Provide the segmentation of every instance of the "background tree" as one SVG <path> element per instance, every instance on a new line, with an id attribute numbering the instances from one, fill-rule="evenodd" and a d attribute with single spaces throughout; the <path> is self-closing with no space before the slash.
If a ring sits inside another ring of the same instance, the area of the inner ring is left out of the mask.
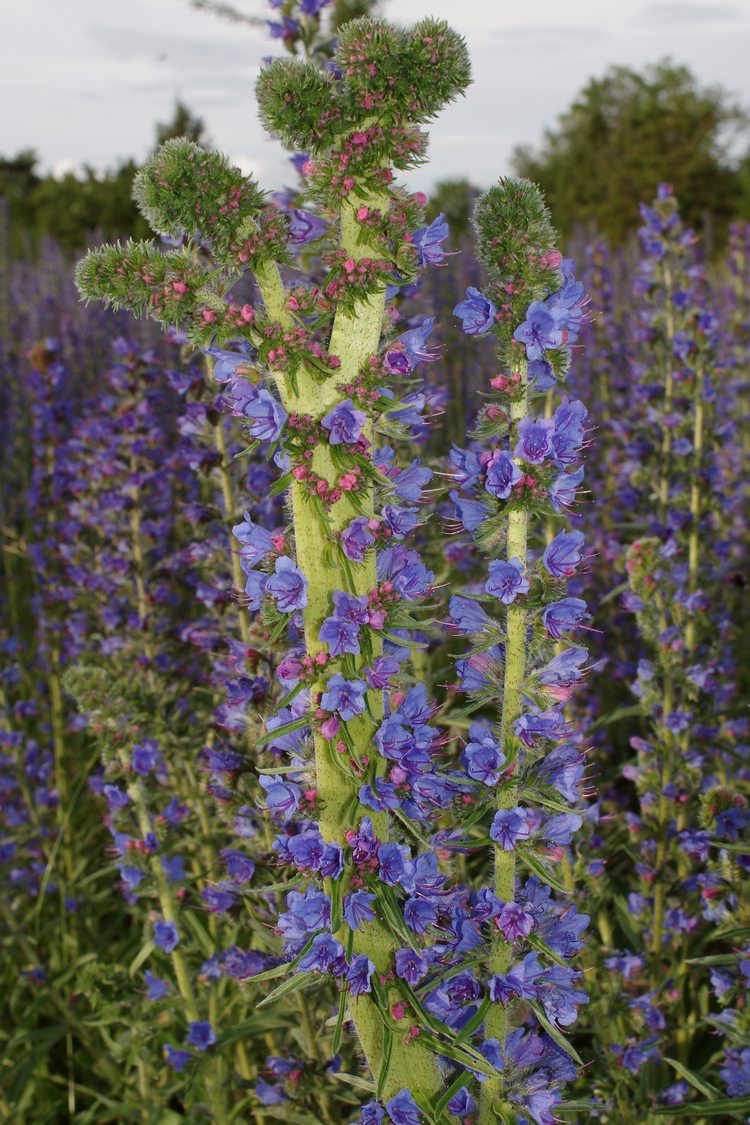
<path id="1" fill-rule="evenodd" d="M 165 141 L 178 137 L 184 137 L 204 147 L 211 147 L 212 143 L 206 133 L 205 124 L 202 118 L 194 116 L 188 106 L 178 99 L 175 105 L 171 121 L 166 123 L 156 123 L 156 139 L 153 152 L 158 150 Z"/>
<path id="2" fill-rule="evenodd" d="M 439 181 L 429 194 L 429 198 L 426 210 L 428 219 L 433 220 L 438 214 L 443 213 L 449 225 L 453 238 L 462 238 L 470 233 L 471 218 L 476 200 L 481 193 L 480 189 L 464 178 L 458 178 Z"/>
<path id="3" fill-rule="evenodd" d="M 149 231 L 131 196 L 132 184 L 138 165 L 132 158 L 103 173 L 88 165 L 80 172 L 69 171 L 63 175 L 40 174 L 38 170 L 39 156 L 32 150 L 23 150 L 13 157 L 0 160 L 0 197 L 7 207 L 10 251 L 14 257 L 36 253 L 44 236 L 51 235 L 64 251 L 73 253 L 85 247 L 95 231 L 97 238 L 148 237 Z M 183 136 L 203 145 L 210 145 L 202 119 L 194 116 L 188 107 L 178 99 L 170 122 L 156 124 L 154 151 L 169 138 Z"/>
<path id="4" fill-rule="evenodd" d="M 748 193 L 743 191 L 738 152 L 748 148 L 748 117 L 720 87 L 702 87 L 688 68 L 664 59 L 639 73 L 624 66 L 611 67 L 602 78 L 592 79 L 552 129 L 547 130 L 541 147 L 535 151 L 525 145 L 516 149 L 513 159 L 514 172 L 538 183 L 546 194 L 556 225 L 569 235 L 577 224 L 589 223 L 618 243 L 639 223 L 637 200 L 652 197 L 660 180 L 673 183 L 686 219 L 692 225 L 701 225 L 709 214 L 720 229 L 730 219 L 747 213 Z"/>

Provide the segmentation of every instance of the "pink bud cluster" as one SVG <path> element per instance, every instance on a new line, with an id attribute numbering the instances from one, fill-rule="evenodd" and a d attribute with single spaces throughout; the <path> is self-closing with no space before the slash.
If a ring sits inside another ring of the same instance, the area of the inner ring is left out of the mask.
<path id="1" fill-rule="evenodd" d="M 368 622 L 371 628 L 378 629 L 383 629 L 390 608 L 401 600 L 400 594 L 395 590 L 392 582 L 386 580 L 368 594 Z"/>
<path id="2" fill-rule="evenodd" d="M 231 254 L 238 264 L 243 266 L 251 265 L 260 258 L 276 257 L 281 249 L 286 245 L 287 237 L 283 216 L 274 208 L 269 208 L 262 216 L 259 229 L 241 242 L 234 241 L 230 243 L 230 250 Z"/>
<path id="3" fill-rule="evenodd" d="M 357 404 L 370 409 L 380 398 L 380 392 L 373 386 L 368 386 L 369 379 L 363 374 L 359 374 L 352 382 L 337 384 L 337 390 Z M 379 355 L 370 358 L 370 369 L 373 375 L 383 377 L 382 366 Z"/>
<path id="4" fill-rule="evenodd" d="M 265 326 L 263 333 L 266 339 L 266 346 L 263 354 L 272 370 L 286 371 L 292 362 L 301 363 L 311 357 L 332 371 L 341 366 L 339 357 L 330 355 L 322 346 L 319 341 L 312 337 L 308 329 L 300 325 L 289 331 L 284 331 L 278 323 Z"/>
<path id="5" fill-rule="evenodd" d="M 229 304 L 222 311 L 218 312 L 212 308 L 204 308 L 200 314 L 202 324 L 231 328 L 242 329 L 254 323 L 255 317 L 255 311 L 248 303 L 240 307 L 235 304 Z"/>
<path id="6" fill-rule="evenodd" d="M 313 316 L 323 312 L 328 312 L 331 308 L 331 304 L 323 295 L 317 286 L 293 286 L 288 292 L 286 305 L 289 311 L 300 316 Z"/>
<path id="7" fill-rule="evenodd" d="M 365 257 L 358 260 L 351 257 L 343 249 L 323 255 L 324 261 L 332 268 L 332 273 L 324 289 L 325 295 L 332 300 L 339 301 L 343 298 L 348 298 L 353 301 L 359 300 L 383 284 L 392 271 L 392 263 L 383 259 L 378 260 Z"/>
<path id="8" fill-rule="evenodd" d="M 334 486 L 307 465 L 296 465 L 291 469 L 292 476 L 310 495 L 319 499 L 328 510 L 340 500 L 344 493 L 355 493 L 361 491 L 364 483 L 361 467 L 355 466 L 342 474 Z"/>

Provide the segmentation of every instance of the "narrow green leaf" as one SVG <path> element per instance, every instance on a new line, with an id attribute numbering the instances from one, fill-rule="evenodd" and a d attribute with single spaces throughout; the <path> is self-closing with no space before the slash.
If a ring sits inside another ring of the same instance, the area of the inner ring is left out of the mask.
<path id="1" fill-rule="evenodd" d="M 331 897 L 331 923 L 330 925 L 331 933 L 337 934 L 343 923 L 342 902 L 342 896 L 341 879 L 330 880 Z"/>
<path id="2" fill-rule="evenodd" d="M 153 940 L 148 940 L 140 950 L 129 966 L 128 973 L 131 980 L 142 964 L 146 961 L 155 948 Z"/>
<path id="3" fill-rule="evenodd" d="M 312 986 L 320 980 L 319 975 L 311 972 L 299 972 L 285 981 L 274 989 L 255 1005 L 259 1009 L 269 1006 L 285 996 L 302 989 Z"/>
<path id="4" fill-rule="evenodd" d="M 687 1105 L 671 1107 L 660 1107 L 650 1111 L 659 1116 L 688 1116 L 694 1121 L 701 1117 L 728 1115 L 737 1119 L 743 1119 L 750 1110 L 750 1097 L 742 1098 L 724 1098 L 719 1100 L 702 1102 L 693 1102 Z"/>
<path id="5" fill-rule="evenodd" d="M 308 719 L 304 716 L 303 718 L 281 725 L 253 740 L 253 744 L 257 748 L 277 738 L 285 735 L 308 725 Z M 286 625 L 286 618 L 282 624 Z"/>
<path id="6" fill-rule="evenodd" d="M 376 1091 L 376 1085 L 371 1081 L 357 1076 L 342 1072 L 336 1072 L 330 1071 L 330 1076 L 336 1079 L 363 1091 L 371 1095 L 375 1095 Z"/>
<path id="7" fill-rule="evenodd" d="M 461 1089 L 472 1081 L 472 1075 L 465 1071 L 457 1077 L 446 1090 L 436 1104 L 435 1109 L 435 1113 L 438 1119 L 447 1106 L 449 1102 Z"/>
<path id="8" fill-rule="evenodd" d="M 676 1071 L 679 1076 L 683 1078 L 707 1098 L 720 1098 L 721 1091 L 692 1071 L 679 1061 L 669 1057 L 663 1059 Z"/>
<path id="9" fill-rule="evenodd" d="M 550 871 L 549 867 L 545 864 L 528 848 L 520 847 L 516 850 L 519 856 L 523 861 L 543 882 L 548 884 L 560 893 L 569 894 L 568 890 L 562 882 Z"/>
<path id="10" fill-rule="evenodd" d="M 348 998 L 348 988 L 342 988 L 339 995 L 338 1009 L 336 1022 L 332 1042 L 331 1052 L 334 1056 L 338 1054 L 340 1048 Z"/>
<path id="11" fill-rule="evenodd" d="M 378 1078 L 376 1097 L 381 1100 L 390 1069 L 394 1038 L 393 1029 L 389 1026 L 384 1026 L 383 1035 L 383 1057 Z"/>
<path id="12" fill-rule="evenodd" d="M 547 1016 L 541 1004 L 537 1001 L 531 1000 L 529 1003 L 539 1022 L 545 1030 L 550 1036 L 577 1064 L 582 1066 L 583 1062 L 575 1049 L 565 1036 Z"/>
<path id="13" fill-rule="evenodd" d="M 483 1056 L 465 1045 L 456 1045 L 427 1036 L 421 1036 L 419 1042 L 429 1050 L 440 1056 L 447 1057 L 465 1067 L 493 1078 L 501 1078 L 501 1072 L 497 1071 Z"/>

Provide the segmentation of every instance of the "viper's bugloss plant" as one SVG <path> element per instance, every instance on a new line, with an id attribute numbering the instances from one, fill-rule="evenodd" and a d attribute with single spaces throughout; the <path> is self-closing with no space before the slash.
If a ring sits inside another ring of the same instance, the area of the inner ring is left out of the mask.
<path id="1" fill-rule="evenodd" d="M 393 186 L 393 169 L 411 167 L 424 153 L 423 124 L 465 88 L 470 75 L 463 42 L 440 21 L 426 20 L 410 31 L 362 19 L 343 27 L 330 72 L 296 60 L 272 62 L 261 74 L 257 93 L 264 123 L 288 145 L 307 149 L 306 194 L 319 211 L 285 216 L 221 158 L 182 141 L 168 142 L 137 177 L 136 199 L 156 230 L 183 243 L 178 251 L 162 253 L 152 243 L 93 251 L 77 270 L 81 293 L 179 327 L 215 361 L 215 374 L 255 443 L 267 448 L 283 473 L 275 490 L 289 490 L 291 527 L 267 531 L 249 517 L 235 527 L 248 607 L 266 622 L 269 639 L 305 637 L 277 670 L 286 694 L 258 742 L 289 762 L 260 773 L 280 860 L 297 872 L 279 923 L 287 960 L 254 980 L 285 978 L 264 1002 L 334 977 L 340 996 L 332 1051 L 337 1052 L 347 1014 L 353 1021 L 377 1095 L 360 1120 L 418 1121 L 472 1113 L 474 1078 L 482 1081 L 480 1120 L 525 1113 L 547 1121 L 561 1082 L 575 1073 L 562 1032 L 586 997 L 566 962 L 579 948 L 586 919 L 550 897 L 550 860 L 561 858 L 582 818 L 559 799 L 579 801 L 583 765 L 559 705 L 582 675 L 586 650 L 565 640 L 588 619 L 584 601 L 565 596 L 565 580 L 583 559 L 580 532 L 561 530 L 537 557 L 528 515 L 551 519 L 575 500 L 587 410 L 565 398 L 550 419 L 530 415 L 529 403 L 564 379 L 569 351 L 586 316 L 583 290 L 558 252 L 543 202 L 531 184 L 502 183 L 482 200 L 476 218 L 491 282 L 486 294 L 473 287 L 456 310 L 470 335 L 498 329 L 504 371 L 491 382 L 498 399 L 482 413 L 479 434 L 494 443 L 487 455 L 456 453 L 464 493 L 479 482 L 484 500 L 456 499 L 460 519 L 491 557 L 483 600 L 506 606 L 505 621 L 494 620 L 470 597 L 451 601 L 451 628 L 478 641 L 481 666 L 502 683 L 502 720 L 473 723 L 461 763 L 450 759 L 410 648 L 435 576 L 403 541 L 417 526 L 429 469 L 401 463 L 393 447 L 407 438 L 425 400 L 405 401 L 427 349 L 431 320 L 381 345 L 387 287 L 415 280 L 421 266 L 442 261 L 441 223 L 420 227 L 421 200 Z M 288 262 L 287 242 L 321 240 L 327 275 L 320 286 L 286 286 L 278 267 Z M 477 850 L 483 835 L 494 852 L 495 892 L 462 884 L 451 856 Z M 233 301 L 229 290 L 250 269 L 263 299 L 262 309 Z M 505 1013 L 521 1000 L 534 1012 L 539 1032 L 509 1027 Z M 495 693 L 484 679 L 477 704 L 488 708 Z M 517 852 L 529 878 L 516 884 Z"/>
<path id="2" fill-rule="evenodd" d="M 628 587 L 622 605 L 634 615 L 635 631 L 621 632 L 621 672 L 630 671 L 637 706 L 597 718 L 601 739 L 610 721 L 628 720 L 631 755 L 619 763 L 610 748 L 608 770 L 636 785 L 638 811 L 631 809 L 621 783 L 607 786 L 602 816 L 589 837 L 595 858 L 580 881 L 601 890 L 597 920 L 602 939 L 591 952 L 592 1030 L 600 1049 L 590 1086 L 602 1112 L 626 1121 L 660 1120 L 665 1112 L 694 1119 L 734 1108 L 722 1101 L 710 990 L 731 994 L 731 976 L 719 981 L 717 965 L 737 965 L 738 955 L 722 943 L 733 933 L 741 941 L 744 913 L 742 838 L 746 822 L 746 777 L 742 763 L 744 722 L 738 723 L 732 631 L 725 590 L 731 576 L 736 506 L 720 450 L 731 423 L 717 392 L 723 377 L 721 326 L 712 309 L 694 233 L 683 226 L 669 185 L 662 185 L 653 206 L 642 208 L 641 259 L 635 285 L 640 314 L 638 324 L 630 326 L 632 410 L 638 421 L 616 422 L 610 436 L 619 474 L 618 491 L 626 504 L 613 518 Z"/>
<path id="3" fill-rule="evenodd" d="M 489 273 L 481 292 L 471 287 L 455 309 L 468 333 L 498 337 L 498 365 L 474 434 L 477 446 L 450 454 L 457 489 L 451 493 L 458 523 L 487 559 L 486 580 L 467 596 L 457 595 L 450 600 L 449 619 L 456 633 L 473 641 L 457 666 L 472 711 L 482 710 L 482 719 L 471 723 L 463 758 L 475 788 L 472 824 L 493 808 L 487 844 L 493 851 L 494 889 L 482 891 L 490 923 L 487 994 L 483 1004 L 485 1052 L 497 1051 L 502 1075 L 482 1083 L 478 1121 L 511 1120 L 522 1110 L 537 1120 L 551 1120 L 560 1082 L 575 1075 L 574 1054 L 558 1030 L 574 1022 L 578 1006 L 588 1000 L 578 973 L 567 964 L 579 950 L 588 919 L 563 899 L 556 903 L 550 891 L 566 892 L 555 866 L 564 857 L 582 818 L 572 808 L 584 797 L 584 754 L 562 708 L 574 685 L 584 676 L 587 651 L 576 642 L 589 617 L 584 599 L 568 596 L 567 584 L 584 560 L 584 537 L 578 530 L 550 529 L 573 506 L 583 478 L 582 457 L 588 412 L 582 403 L 565 397 L 549 411 L 551 393 L 565 378 L 571 349 L 588 314 L 583 286 L 574 278 L 572 261 L 562 260 L 544 203 L 535 185 L 503 180 L 479 201 L 476 214 L 479 254 Z M 536 1031 L 513 1025 L 519 1002 L 534 1013 Z"/>

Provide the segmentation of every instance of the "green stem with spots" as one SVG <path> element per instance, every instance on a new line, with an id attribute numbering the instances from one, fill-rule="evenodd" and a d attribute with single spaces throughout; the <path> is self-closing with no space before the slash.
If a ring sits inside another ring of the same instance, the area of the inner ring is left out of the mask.
<path id="1" fill-rule="evenodd" d="M 522 711 L 523 689 L 526 667 L 526 610 L 518 600 L 509 605 L 507 611 L 505 671 L 502 700 L 501 743 L 508 757 L 512 725 Z M 515 896 L 516 858 L 513 850 L 507 851 L 497 844 L 494 850 L 494 892 L 502 902 L 513 901 Z M 525 568 L 527 559 L 528 513 L 522 509 L 508 513 L 507 559 L 518 558 Z M 503 1079 L 488 1078 L 482 1085 L 478 1125 L 496 1125 L 497 1120 L 493 1106 L 503 1094 Z M 490 974 L 507 974 L 514 956 L 512 942 L 505 940 L 498 934 L 490 956 Z M 486 1037 L 498 1039 L 503 1050 L 508 1027 L 506 1007 L 496 1004 L 491 1007 L 486 1024 Z M 517 767 L 508 782 L 500 787 L 496 802 L 497 811 L 516 808 L 518 795 L 518 771 Z M 523 393 L 511 406 L 510 416 L 513 427 L 528 413 L 527 371 L 524 363 L 521 373 Z"/>
<path id="2" fill-rule="evenodd" d="M 341 361 L 335 375 L 322 382 L 306 369 L 297 371 L 296 392 L 282 376 L 277 383 L 285 409 L 320 418 L 344 397 L 336 387 L 355 378 L 368 358 L 378 351 L 385 305 L 385 286 L 363 300 L 350 312 L 340 307 L 336 314 L 328 350 Z M 324 554 L 326 532 L 303 486 L 296 481 L 290 486 L 297 562 L 309 583 L 304 618 L 306 650 L 312 656 L 324 649 L 318 637 L 322 622 L 332 613 L 332 593 L 343 588 L 356 595 L 368 594 L 377 584 L 374 552 L 369 552 L 362 564 L 352 564 L 353 589 L 343 570 L 331 565 Z M 329 742 L 317 734 L 315 740 L 316 789 L 320 809 L 319 828 L 325 840 L 341 842 L 358 817 L 351 819 L 359 785 L 354 777 L 347 776 Z M 434 1055 L 418 1042 L 407 1039 L 409 1018 L 398 1020 L 389 1068 L 383 1090 L 385 1101 L 406 1087 L 432 1098 L 440 1089 L 443 1081 Z M 351 1003 L 351 1015 L 370 1070 L 377 1080 L 384 1057 L 383 1019 L 371 994 L 363 994 Z M 390 972 L 399 944 L 383 922 L 377 920 L 354 934 L 354 952 L 368 955 L 380 975 Z M 278 267 L 266 263 L 255 272 L 269 318 L 288 328 L 295 324 L 285 304 L 285 293 Z M 354 259 L 382 257 L 381 249 L 357 238 L 361 229 L 353 206 L 345 201 L 341 215 L 341 247 Z M 329 528 L 333 533 L 343 530 L 357 514 L 373 515 L 375 494 L 371 485 L 359 493 L 359 508 L 346 493 L 328 512 Z M 372 741 L 376 727 L 366 713 L 347 725 L 358 760 L 372 753 Z M 319 444 L 310 465 L 316 474 L 334 484 L 338 475 L 328 444 Z M 367 812 L 381 841 L 387 839 L 387 815 Z M 370 198 L 358 200 L 358 205 L 386 209 L 389 198 L 373 193 Z M 369 706 L 377 724 L 382 705 L 378 692 L 369 692 Z M 373 658 L 383 650 L 379 636 L 371 633 Z M 312 697 L 326 686 L 323 679 L 311 684 Z M 401 998 L 398 989 L 388 988 L 390 1004 Z M 366 428 L 365 437 L 372 438 L 371 428 Z M 356 658 L 360 668 L 365 660 Z"/>

